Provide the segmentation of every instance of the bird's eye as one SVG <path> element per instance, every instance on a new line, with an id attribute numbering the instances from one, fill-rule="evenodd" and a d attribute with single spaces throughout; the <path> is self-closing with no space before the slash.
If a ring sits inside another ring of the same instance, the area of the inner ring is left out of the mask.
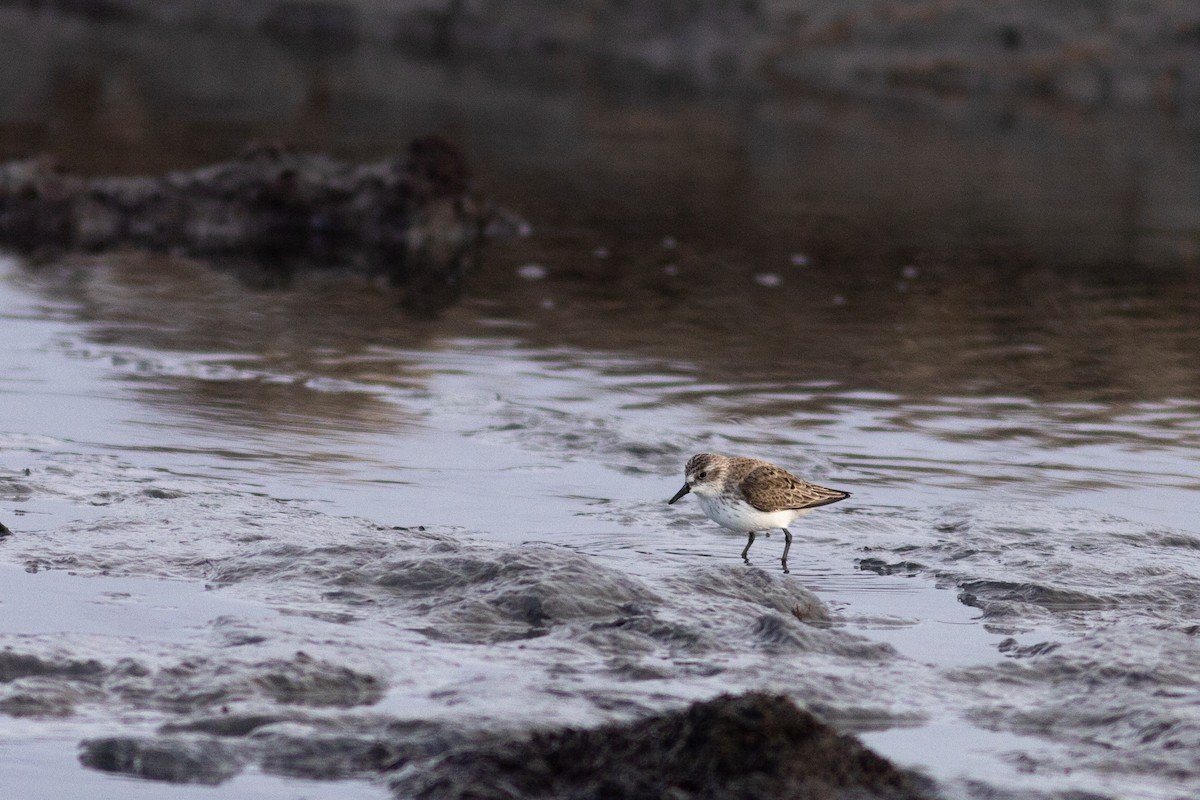
<path id="1" fill-rule="evenodd" d="M 700 471 L 697 476 L 699 479 L 703 479 L 707 477 L 707 472 L 705 471 Z"/>

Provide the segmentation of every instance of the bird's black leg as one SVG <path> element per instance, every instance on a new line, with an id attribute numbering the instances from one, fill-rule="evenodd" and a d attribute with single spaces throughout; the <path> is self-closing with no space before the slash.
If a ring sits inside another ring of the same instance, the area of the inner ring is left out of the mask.
<path id="1" fill-rule="evenodd" d="M 748 551 L 755 539 L 755 531 L 748 531 L 748 541 L 741 555 L 744 561 L 748 564 Z"/>
<path id="2" fill-rule="evenodd" d="M 789 530 L 783 527 L 783 531 L 785 535 L 785 546 L 782 558 L 782 565 L 784 573 L 789 573 L 787 562 L 788 555 L 792 541 L 792 536 Z"/>

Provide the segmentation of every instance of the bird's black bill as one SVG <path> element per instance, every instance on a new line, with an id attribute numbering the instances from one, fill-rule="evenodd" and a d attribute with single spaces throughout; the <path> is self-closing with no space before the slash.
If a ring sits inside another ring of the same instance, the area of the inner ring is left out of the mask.
<path id="1" fill-rule="evenodd" d="M 668 504 L 673 504 L 681 498 L 690 492 L 690 486 L 685 483 L 683 487 L 668 501 Z"/>

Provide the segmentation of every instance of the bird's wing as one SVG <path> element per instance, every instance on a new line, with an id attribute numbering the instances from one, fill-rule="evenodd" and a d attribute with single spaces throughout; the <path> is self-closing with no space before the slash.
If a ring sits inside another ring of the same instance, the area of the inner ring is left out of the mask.
<path id="1" fill-rule="evenodd" d="M 773 465 L 765 464 L 750 471 L 740 482 L 739 487 L 747 502 L 760 511 L 777 511 L 789 509 L 808 509 L 840 501 L 850 496 L 847 492 L 822 487 L 807 482 Z"/>

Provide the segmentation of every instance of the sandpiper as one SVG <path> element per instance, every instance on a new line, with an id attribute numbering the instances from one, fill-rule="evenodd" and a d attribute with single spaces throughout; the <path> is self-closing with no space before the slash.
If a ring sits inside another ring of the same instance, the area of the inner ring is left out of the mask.
<path id="1" fill-rule="evenodd" d="M 685 467 L 685 485 L 667 502 L 671 505 L 690 492 L 696 495 L 705 514 L 718 525 L 736 531 L 748 533 L 748 541 L 741 555 L 748 564 L 748 552 L 757 531 L 780 528 L 785 534 L 785 548 L 781 559 L 784 572 L 788 572 L 787 559 L 793 537 L 787 527 L 795 518 L 812 510 L 847 498 L 851 493 L 814 485 L 768 462 L 753 458 L 701 453 L 690 458 Z"/>

